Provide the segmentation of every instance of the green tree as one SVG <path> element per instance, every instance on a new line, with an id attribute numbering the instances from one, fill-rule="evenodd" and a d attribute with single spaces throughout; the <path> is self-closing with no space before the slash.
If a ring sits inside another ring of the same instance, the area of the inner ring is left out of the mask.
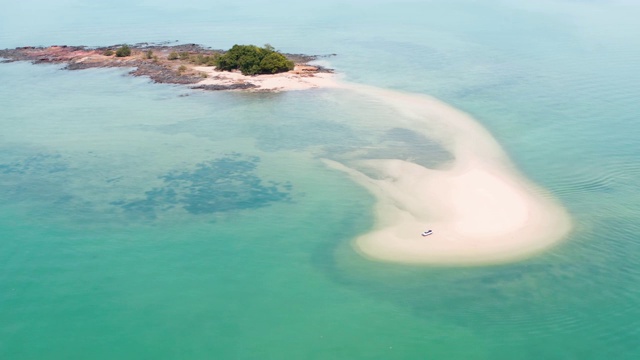
<path id="1" fill-rule="evenodd" d="M 264 73 L 270 72 L 271 74 L 293 70 L 294 66 L 293 62 L 288 60 L 281 54 L 274 52 L 268 54 L 261 60 L 260 65 L 261 72 Z"/>
<path id="2" fill-rule="evenodd" d="M 131 50 L 129 46 L 128 45 L 124 45 L 122 46 L 116 50 L 116 57 L 126 57 L 131 55 Z"/>
<path id="3" fill-rule="evenodd" d="M 266 74 L 270 74 L 288 71 L 293 69 L 294 63 L 286 58 L 283 54 L 275 51 L 273 47 L 267 44 L 263 49 L 254 45 L 235 45 L 223 55 L 219 56 L 216 60 L 216 65 L 219 70 L 228 71 L 238 69 L 245 75 Z"/>

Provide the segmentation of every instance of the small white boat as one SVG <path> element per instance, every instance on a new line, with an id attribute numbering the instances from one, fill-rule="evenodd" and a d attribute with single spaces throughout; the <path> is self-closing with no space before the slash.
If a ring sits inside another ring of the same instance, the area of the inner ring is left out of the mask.
<path id="1" fill-rule="evenodd" d="M 421 233 L 421 234 L 423 237 L 428 236 L 433 234 L 433 231 L 432 230 L 428 230 Z"/>

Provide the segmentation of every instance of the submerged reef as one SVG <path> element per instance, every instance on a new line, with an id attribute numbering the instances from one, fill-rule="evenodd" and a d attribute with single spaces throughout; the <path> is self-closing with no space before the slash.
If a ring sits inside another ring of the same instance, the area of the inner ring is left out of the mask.
<path id="1" fill-rule="evenodd" d="M 173 171 L 159 177 L 163 184 L 145 192 L 144 197 L 140 199 L 115 201 L 111 204 L 119 206 L 125 211 L 143 214 L 149 217 L 153 217 L 160 211 L 180 207 L 192 214 L 208 214 L 247 209 L 260 208 L 275 202 L 290 201 L 291 183 L 279 183 L 271 181 L 264 181 L 255 173 L 260 159 L 256 157 L 243 158 L 240 154 L 232 154 L 225 157 L 210 161 L 197 164 L 194 170 L 180 171 Z"/>

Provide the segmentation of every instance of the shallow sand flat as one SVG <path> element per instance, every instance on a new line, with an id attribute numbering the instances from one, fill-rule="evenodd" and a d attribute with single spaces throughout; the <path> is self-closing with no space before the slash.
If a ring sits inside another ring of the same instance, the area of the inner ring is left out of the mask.
<path id="1" fill-rule="evenodd" d="M 441 141 L 454 155 L 456 161 L 440 169 L 429 169 L 403 160 L 367 160 L 350 164 L 352 168 L 330 160 L 325 160 L 329 166 L 346 172 L 356 181 L 369 189 L 377 198 L 375 230 L 357 238 L 355 243 L 358 250 L 368 257 L 387 261 L 440 264 L 474 264 L 504 262 L 521 258 L 540 252 L 566 237 L 571 228 L 571 221 L 567 212 L 551 195 L 535 185 L 518 173 L 491 134 L 472 118 L 445 104 L 427 96 L 407 94 L 357 85 L 345 85 L 353 90 L 375 97 L 401 111 L 404 117 L 395 123 Z M 435 234 L 422 238 L 421 232 L 431 228 Z M 374 179 L 355 169 L 377 174 Z"/>
<path id="2" fill-rule="evenodd" d="M 305 66 L 297 66 L 293 71 L 283 73 L 254 76 L 247 76 L 236 71 L 232 72 L 226 71 L 218 71 L 213 67 L 194 67 L 195 70 L 205 73 L 208 77 L 195 85 L 231 85 L 239 83 L 250 83 L 259 87 L 248 91 L 282 91 L 305 90 L 316 88 L 322 88 L 337 87 L 338 85 L 335 79 L 335 75 L 331 73 L 306 73 L 301 69 Z"/>

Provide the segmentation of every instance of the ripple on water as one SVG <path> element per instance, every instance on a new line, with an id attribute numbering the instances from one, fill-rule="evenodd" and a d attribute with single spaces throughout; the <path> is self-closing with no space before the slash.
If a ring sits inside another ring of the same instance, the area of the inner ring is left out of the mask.
<path id="1" fill-rule="evenodd" d="M 622 183 L 629 184 L 630 180 L 633 184 L 640 175 L 640 164 L 636 162 L 630 162 L 623 159 L 619 161 L 612 161 L 601 164 L 594 164 L 577 169 L 567 169 L 563 172 L 558 171 L 558 174 L 550 185 L 553 190 L 553 192 L 562 196 L 571 194 L 579 195 L 593 193 L 604 193 L 616 191 Z"/>

